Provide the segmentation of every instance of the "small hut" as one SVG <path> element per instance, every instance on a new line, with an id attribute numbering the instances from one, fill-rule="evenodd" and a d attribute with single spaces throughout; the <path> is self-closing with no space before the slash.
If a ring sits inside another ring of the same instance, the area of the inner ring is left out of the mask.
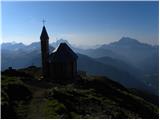
<path id="1" fill-rule="evenodd" d="M 61 43 L 49 56 L 49 58 L 50 78 L 54 80 L 71 80 L 76 76 L 77 72 L 77 59 L 78 57 L 66 43 Z"/>

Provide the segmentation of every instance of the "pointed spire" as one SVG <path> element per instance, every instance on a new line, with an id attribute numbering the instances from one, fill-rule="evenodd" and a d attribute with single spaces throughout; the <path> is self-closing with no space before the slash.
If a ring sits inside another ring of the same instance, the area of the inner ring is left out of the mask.
<path id="1" fill-rule="evenodd" d="M 46 29 L 44 25 L 43 27 L 40 38 L 41 40 L 44 39 L 49 39 L 49 37 Z"/>

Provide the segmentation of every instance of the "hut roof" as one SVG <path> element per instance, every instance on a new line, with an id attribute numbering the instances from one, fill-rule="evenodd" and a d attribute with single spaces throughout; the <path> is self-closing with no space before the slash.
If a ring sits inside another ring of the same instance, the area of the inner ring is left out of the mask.
<path id="1" fill-rule="evenodd" d="M 49 59 L 50 62 L 56 62 L 54 61 L 59 62 L 64 62 L 72 60 L 77 60 L 78 56 L 77 57 L 76 53 L 74 53 L 72 49 L 65 43 L 62 43 L 50 54 Z"/>

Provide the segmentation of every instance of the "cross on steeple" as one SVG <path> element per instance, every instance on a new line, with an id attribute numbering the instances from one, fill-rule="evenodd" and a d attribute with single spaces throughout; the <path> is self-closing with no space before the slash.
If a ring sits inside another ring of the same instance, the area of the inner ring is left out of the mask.
<path id="1" fill-rule="evenodd" d="M 43 19 L 42 21 L 43 23 L 43 27 L 45 24 L 46 20 Z"/>

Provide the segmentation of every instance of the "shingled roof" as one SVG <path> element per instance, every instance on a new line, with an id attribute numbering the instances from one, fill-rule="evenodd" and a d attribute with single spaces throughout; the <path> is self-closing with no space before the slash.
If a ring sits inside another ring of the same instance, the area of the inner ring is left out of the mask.
<path id="1" fill-rule="evenodd" d="M 56 62 L 54 61 L 61 62 L 66 62 L 70 60 L 77 60 L 78 56 L 77 57 L 76 53 L 74 53 L 72 49 L 65 43 L 62 43 L 58 46 L 60 47 L 58 47 L 50 54 L 49 59 L 50 62 Z"/>

